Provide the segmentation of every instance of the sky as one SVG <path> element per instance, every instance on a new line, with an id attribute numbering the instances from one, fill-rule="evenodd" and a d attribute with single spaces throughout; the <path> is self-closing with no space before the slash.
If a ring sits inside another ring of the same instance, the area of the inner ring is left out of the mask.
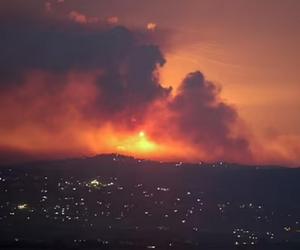
<path id="1" fill-rule="evenodd" d="M 1 105 L 0 112 L 0 148 L 5 159 L 10 159 L 17 155 L 52 157 L 100 153 L 114 151 L 135 156 L 167 160 L 209 161 L 222 160 L 253 164 L 284 164 L 290 166 L 299 166 L 300 156 L 300 77 L 298 69 L 300 62 L 300 32 L 298 28 L 300 21 L 300 2 L 296 0 L 267 0 L 259 1 L 227 0 L 150 0 L 68 0 L 36 1 L 5 0 L 0 2 L 1 31 L 5 37 L 0 44 L 5 56 L 1 59 L 0 84 Z"/>

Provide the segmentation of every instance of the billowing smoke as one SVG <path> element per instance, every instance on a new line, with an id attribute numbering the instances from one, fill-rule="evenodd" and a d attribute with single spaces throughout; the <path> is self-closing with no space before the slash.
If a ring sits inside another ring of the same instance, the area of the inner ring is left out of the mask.
<path id="1" fill-rule="evenodd" d="M 209 158 L 224 160 L 237 159 L 241 161 L 250 159 L 250 152 L 248 142 L 244 136 L 238 135 L 233 135 L 233 129 L 239 120 L 236 110 L 231 106 L 219 100 L 219 91 L 213 83 L 206 80 L 204 76 L 201 72 L 197 71 L 187 75 L 179 88 L 179 91 L 170 104 L 169 108 L 173 117 L 169 120 L 175 125 L 175 130 L 184 137 Z"/>
<path id="2" fill-rule="evenodd" d="M 101 112 L 102 116 L 107 114 L 111 117 L 124 111 L 129 115 L 134 116 L 139 114 L 138 110 L 145 110 L 150 103 L 159 98 L 166 98 L 172 89 L 162 87 L 156 74 L 157 68 L 165 63 L 163 56 L 157 46 L 138 43 L 138 34 L 130 31 L 123 27 L 112 27 L 93 28 L 69 23 L 59 24 L 35 25 L 31 23 L 30 26 L 15 28 L 2 27 L 0 34 L 2 38 L 0 42 L 0 50 L 1 86 L 6 85 L 22 84 L 32 72 L 46 72 L 53 75 L 59 76 L 50 83 L 52 89 L 61 88 L 66 82 L 65 75 L 71 72 L 84 72 L 98 75 L 95 83 L 98 88 L 99 98 L 92 109 L 85 112 L 97 116 L 97 110 Z"/>
<path id="3" fill-rule="evenodd" d="M 0 148 L 7 148 L 39 154 L 56 153 L 67 154 L 90 153 L 90 146 L 98 153 L 125 148 L 123 145 L 119 146 L 116 138 L 125 138 L 140 129 L 147 129 L 152 141 L 162 146 L 161 159 L 166 155 L 188 158 L 186 149 L 191 147 L 193 154 L 192 160 L 215 160 L 250 161 L 251 155 L 246 137 L 236 133 L 235 127 L 239 122 L 238 115 L 234 108 L 219 99 L 219 91 L 214 84 L 206 80 L 201 72 L 190 73 L 184 80 L 176 93 L 169 87 L 165 87 L 159 81 L 159 70 L 166 62 L 160 48 L 147 39 L 145 32 L 131 31 L 124 27 L 75 22 L 42 20 L 37 23 L 31 21 L 20 25 L 4 22 L 0 27 L 0 84 L 1 92 L 0 109 L 1 113 Z M 155 147 L 150 143 L 142 141 L 140 146 L 142 150 Z M 160 153 L 155 151 L 156 157 Z"/>

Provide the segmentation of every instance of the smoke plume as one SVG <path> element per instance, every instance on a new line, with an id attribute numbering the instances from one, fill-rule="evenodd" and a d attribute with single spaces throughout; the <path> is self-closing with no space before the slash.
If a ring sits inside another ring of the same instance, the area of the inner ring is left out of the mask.
<path id="1" fill-rule="evenodd" d="M 30 21 L 22 23 L 20 20 L 4 22 L 0 25 L 0 120 L 0 148 L 36 155 L 72 155 L 125 150 L 130 147 L 129 153 L 139 156 L 142 152 L 145 156 L 162 158 L 173 157 L 179 159 L 183 157 L 192 160 L 209 160 L 250 161 L 251 155 L 247 138 L 235 131 L 239 123 L 239 118 L 235 109 L 221 100 L 219 96 L 220 90 L 211 82 L 207 81 L 201 72 L 194 72 L 187 75 L 176 92 L 166 84 L 162 85 L 159 76 L 159 70 L 166 62 L 163 53 L 157 44 L 153 44 L 151 38 L 147 39 L 147 31 L 130 30 L 124 27 L 85 21 L 88 20 L 74 12 L 68 19 L 64 21 L 39 18 L 38 22 Z M 144 132 L 140 132 L 140 138 L 134 139 L 139 130 L 147 131 L 147 139 Z"/>

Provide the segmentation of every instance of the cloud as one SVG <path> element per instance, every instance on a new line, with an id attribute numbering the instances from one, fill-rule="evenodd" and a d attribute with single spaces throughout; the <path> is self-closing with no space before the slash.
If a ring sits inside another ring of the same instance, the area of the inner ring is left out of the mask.
<path id="1" fill-rule="evenodd" d="M 161 49 L 151 42 L 153 38 L 147 36 L 148 32 L 143 33 L 120 26 L 92 26 L 90 19 L 80 13 L 73 11 L 69 16 L 73 21 L 44 20 L 40 22 L 32 22 L 19 25 L 0 26 L 0 55 L 0 100 L 1 120 L 5 121 L 0 128 L 0 146 L 21 149 L 27 152 L 43 149 L 82 152 L 83 148 L 90 146 L 92 141 L 102 135 L 96 145 L 106 145 L 108 132 L 113 133 L 135 133 L 137 129 L 145 128 L 153 140 L 159 142 L 171 152 L 179 142 L 184 146 L 175 152 L 180 157 L 186 154 L 185 147 L 191 147 L 194 152 L 193 159 L 244 161 L 251 161 L 248 138 L 234 132 L 239 123 L 239 118 L 235 109 L 221 100 L 219 96 L 220 90 L 211 82 L 207 81 L 201 71 L 188 74 L 175 94 L 172 89 L 161 84 L 158 71 L 166 62 Z"/>
<path id="2" fill-rule="evenodd" d="M 175 133 L 181 135 L 181 138 L 185 138 L 197 148 L 208 158 L 212 157 L 213 159 L 242 161 L 246 159 L 249 161 L 251 156 L 248 139 L 245 136 L 233 134 L 234 128 L 239 122 L 239 118 L 235 109 L 231 106 L 219 100 L 219 94 L 220 90 L 211 82 L 207 81 L 204 76 L 200 71 L 195 71 L 187 75 L 179 88 L 179 92 L 169 104 L 169 108 L 172 114 L 169 123 L 175 124 Z"/>
<path id="3" fill-rule="evenodd" d="M 149 105 L 158 99 L 167 97 L 172 89 L 163 87 L 159 82 L 158 69 L 166 62 L 159 48 L 155 45 L 140 43 L 138 38 L 139 34 L 121 26 L 92 28 L 70 23 L 59 23 L 51 22 L 42 24 L 26 26 L 6 28 L 0 29 L 0 34 L 6 38 L 0 41 L 0 50 L 1 54 L 0 63 L 1 68 L 0 81 L 0 86 L 5 87 L 16 85 L 22 85 L 32 72 L 43 72 L 54 75 L 62 76 L 74 72 L 88 72 L 96 76 L 96 84 L 101 98 L 84 113 L 94 116 L 99 114 L 109 120 L 122 116 L 134 117 L 142 119 Z M 57 78 L 53 84 L 59 87 L 65 84 L 64 78 Z M 85 22 L 85 18 L 79 16 L 81 22 Z"/>
<path id="4" fill-rule="evenodd" d="M 20 77 L 26 71 L 35 69 L 62 73 L 71 70 L 90 70 L 107 68 L 120 65 L 129 54 L 131 49 L 135 46 L 134 34 L 125 28 L 121 27 L 116 27 L 112 29 L 104 29 L 90 30 L 77 25 L 68 24 L 56 24 L 54 23 L 52 27 L 35 25 L 7 28 L 0 29 L 1 36 L 5 39 L 0 40 L 0 53 L 1 51 L 0 66 L 3 71 L 1 76 Z"/>

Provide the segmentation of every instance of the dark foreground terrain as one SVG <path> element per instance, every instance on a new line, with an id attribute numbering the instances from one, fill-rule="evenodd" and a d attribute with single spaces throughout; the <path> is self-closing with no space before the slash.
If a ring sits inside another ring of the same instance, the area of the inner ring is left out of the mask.
<path id="1" fill-rule="evenodd" d="M 1 166 L 0 171 L 0 249 L 166 249 L 220 249 L 225 250 L 238 249 L 287 250 L 300 248 L 300 169 L 289 169 L 274 167 L 252 167 L 221 163 L 209 164 L 202 163 L 194 164 L 153 162 L 115 155 L 103 155 L 99 157 L 30 163 L 11 166 Z"/>

